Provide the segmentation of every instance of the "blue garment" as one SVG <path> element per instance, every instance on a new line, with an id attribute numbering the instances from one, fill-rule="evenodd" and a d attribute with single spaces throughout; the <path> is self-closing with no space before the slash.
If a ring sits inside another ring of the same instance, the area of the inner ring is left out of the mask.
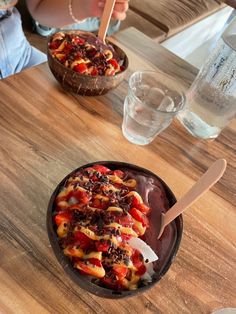
<path id="1" fill-rule="evenodd" d="M 93 18 L 88 18 L 83 21 L 82 23 L 78 24 L 73 24 L 69 26 L 63 28 L 64 30 L 68 29 L 81 30 L 85 31 L 94 32 L 98 31 L 100 24 L 100 19 L 95 17 L 91 17 Z M 118 20 L 111 20 L 108 28 L 107 33 L 108 36 L 118 31 L 120 26 L 120 21 Z"/>
<path id="2" fill-rule="evenodd" d="M 47 36 L 45 37 L 52 35 L 52 34 L 61 30 L 78 30 L 92 32 L 97 32 L 99 28 L 100 24 L 100 19 L 96 17 L 89 17 L 91 18 L 87 18 L 79 23 L 78 25 L 77 23 L 69 25 L 64 27 L 58 28 L 53 28 L 42 25 L 38 22 L 33 19 L 33 21 L 34 27 L 36 32 L 42 36 Z M 114 33 L 118 31 L 121 23 L 119 20 L 111 20 L 107 31 L 107 35 L 109 36 Z"/>
<path id="3" fill-rule="evenodd" d="M 19 13 L 17 9 L 14 7 L 8 10 L 9 16 L 5 17 L 7 10 L 0 10 L 0 79 L 19 72 L 26 68 L 39 64 L 47 60 L 46 55 L 30 45 L 25 36 L 22 27 L 21 18 Z"/>

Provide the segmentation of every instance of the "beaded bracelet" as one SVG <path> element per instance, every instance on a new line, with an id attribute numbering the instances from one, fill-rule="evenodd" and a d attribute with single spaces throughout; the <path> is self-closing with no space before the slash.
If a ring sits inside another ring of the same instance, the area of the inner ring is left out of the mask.
<path id="1" fill-rule="evenodd" d="M 69 0 L 68 9 L 69 9 L 69 13 L 71 17 L 75 23 L 80 24 L 82 23 L 87 19 L 79 20 L 74 16 L 72 6 L 72 1 L 74 0 Z"/>

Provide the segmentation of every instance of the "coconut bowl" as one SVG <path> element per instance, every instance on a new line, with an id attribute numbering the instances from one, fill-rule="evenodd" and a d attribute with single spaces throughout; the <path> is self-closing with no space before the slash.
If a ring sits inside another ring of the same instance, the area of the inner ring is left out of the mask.
<path id="1" fill-rule="evenodd" d="M 111 46 L 115 50 L 113 51 L 122 64 L 122 71 L 110 76 L 101 75 L 93 76 L 79 73 L 68 67 L 63 64 L 53 56 L 49 47 L 52 37 L 56 35 L 54 34 L 48 38 L 48 46 L 47 50 L 48 64 L 51 71 L 55 78 L 66 91 L 81 95 L 88 96 L 96 96 L 105 94 L 109 91 L 117 87 L 121 83 L 125 76 L 127 68 L 129 63 L 128 58 L 124 51 L 116 45 L 112 43 L 106 39 L 106 44 Z M 80 31 L 72 30 L 60 32 L 60 33 L 71 34 L 75 34 L 83 36 L 84 38 L 88 37 L 96 39 L 96 36 L 92 33 Z"/>
<path id="2" fill-rule="evenodd" d="M 47 230 L 52 249 L 56 257 L 62 268 L 61 272 L 66 274 L 80 287 L 90 292 L 91 293 L 101 297 L 118 299 L 130 296 L 135 296 L 148 290 L 156 285 L 166 273 L 171 266 L 174 260 L 179 248 L 182 236 L 183 226 L 183 220 L 182 215 L 178 216 L 175 220 L 166 227 L 162 236 L 158 241 L 155 226 L 161 215 L 161 212 L 165 212 L 176 203 L 176 199 L 173 193 L 166 183 L 160 178 L 160 177 L 148 170 L 132 164 L 114 161 L 100 161 L 84 165 L 74 170 L 63 179 L 56 187 L 50 199 L 47 211 Z M 55 213 L 55 198 L 63 187 L 69 178 L 78 171 L 97 164 L 105 166 L 112 170 L 118 169 L 133 172 L 146 178 L 148 178 L 149 182 L 157 182 L 157 188 L 154 194 L 149 197 L 151 208 L 151 212 L 149 217 L 150 225 L 146 232 L 144 241 L 148 244 L 157 255 L 159 259 L 153 264 L 154 273 L 152 277 L 152 281 L 147 285 L 140 287 L 135 290 L 119 291 L 100 286 L 96 284 L 93 277 L 81 274 L 79 270 L 73 267 L 70 259 L 64 255 L 63 251 L 60 247 L 56 230 L 56 226 L 52 215 Z"/>

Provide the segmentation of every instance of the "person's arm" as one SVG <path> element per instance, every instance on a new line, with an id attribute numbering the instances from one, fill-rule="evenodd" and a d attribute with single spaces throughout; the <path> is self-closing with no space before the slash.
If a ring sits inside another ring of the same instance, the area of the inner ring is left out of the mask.
<path id="1" fill-rule="evenodd" d="M 0 1 L 0 10 L 5 10 L 10 8 L 14 6 L 15 6 L 18 1 L 19 0 L 6 0 L 4 1 Z"/>
<path id="2" fill-rule="evenodd" d="M 69 4 L 72 4 L 71 9 L 72 7 L 73 14 L 77 20 L 82 20 L 88 17 L 97 17 L 101 16 L 105 2 L 105 0 L 71 0 L 73 1 L 65 0 L 26 0 L 27 5 L 32 17 L 43 25 L 51 27 L 60 27 L 71 24 L 75 23 L 75 22 L 70 14 L 69 8 Z M 128 0 L 117 0 L 114 9 L 113 14 L 113 18 L 117 19 L 122 20 L 126 17 L 126 12 L 128 9 Z"/>

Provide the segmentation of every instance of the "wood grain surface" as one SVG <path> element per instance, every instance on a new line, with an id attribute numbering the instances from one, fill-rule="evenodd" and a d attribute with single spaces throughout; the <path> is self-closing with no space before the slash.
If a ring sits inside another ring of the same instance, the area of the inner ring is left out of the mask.
<path id="1" fill-rule="evenodd" d="M 120 30 L 122 30 L 130 27 L 134 27 L 140 31 L 144 33 L 151 38 L 156 40 L 157 42 L 161 42 L 166 38 L 167 34 L 154 23 L 153 24 L 150 20 L 146 19 L 141 15 L 135 12 L 130 8 L 127 12 L 127 16 L 125 20 L 123 20 L 120 26 Z"/>
<path id="2" fill-rule="evenodd" d="M 218 10 L 224 6 L 220 0 L 174 0 L 170 1 L 164 0 L 149 0 L 140 2 L 139 0 L 130 0 L 130 8 L 135 12 L 150 22 L 158 27 L 166 33 L 168 37 L 178 32 L 202 19 Z"/>
<path id="3" fill-rule="evenodd" d="M 236 0 L 222 0 L 223 3 L 225 3 L 230 6 L 234 8 L 235 10 L 236 8 Z"/>
<path id="4" fill-rule="evenodd" d="M 236 128 L 234 123 L 227 127 L 217 139 L 211 142 L 196 139 L 192 137 L 176 121 L 149 145 L 141 147 L 130 143 L 122 136 L 121 127 L 123 102 L 127 91 L 127 78 L 135 69 L 158 69 L 171 75 L 186 88 L 191 84 L 197 72 L 195 68 L 169 52 L 133 28 L 117 34 L 113 41 L 126 51 L 130 61 L 130 65 L 126 80 L 116 89 L 103 96 L 97 97 L 83 97 L 70 94 L 63 91 L 55 80 L 46 64 L 41 65 L 0 81 L 0 214 L 0 313 L 8 313 L 143 313 L 210 313 L 214 310 L 224 307 L 236 307 L 236 247 L 236 219 L 235 140 Z M 46 229 L 46 214 L 49 198 L 55 187 L 66 174 L 83 164 L 100 160 L 118 160 L 132 163 L 146 168 L 157 174 L 171 187 L 177 198 L 184 194 L 210 165 L 218 158 L 224 158 L 229 162 L 226 172 L 220 181 L 184 214 L 184 232 L 180 249 L 169 271 L 156 286 L 139 296 L 118 300 L 103 299 L 90 294 L 82 289 L 68 278 L 57 261 L 50 246 Z"/>

